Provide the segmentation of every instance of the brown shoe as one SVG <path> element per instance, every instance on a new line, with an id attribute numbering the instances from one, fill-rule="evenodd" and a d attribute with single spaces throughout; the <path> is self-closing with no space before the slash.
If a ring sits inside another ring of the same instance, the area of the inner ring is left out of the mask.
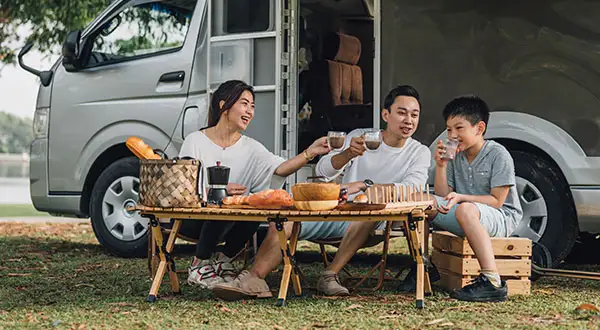
<path id="1" fill-rule="evenodd" d="M 316 288 L 318 292 L 320 292 L 328 296 L 344 296 L 349 295 L 348 289 L 341 285 L 338 274 L 331 271 L 324 271 L 319 278 Z"/>
<path id="2" fill-rule="evenodd" d="M 229 301 L 246 299 L 257 298 L 271 298 L 272 294 L 265 280 L 255 276 L 246 270 L 244 270 L 231 282 L 218 284 L 213 287 L 212 291 L 214 295 L 224 300 L 229 300 Z"/>

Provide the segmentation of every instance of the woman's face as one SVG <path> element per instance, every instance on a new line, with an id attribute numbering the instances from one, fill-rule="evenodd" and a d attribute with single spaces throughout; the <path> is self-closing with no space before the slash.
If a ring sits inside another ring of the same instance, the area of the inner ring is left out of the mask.
<path id="1" fill-rule="evenodd" d="M 244 91 L 240 97 L 234 105 L 227 111 L 223 114 L 227 119 L 230 125 L 232 125 L 238 130 L 245 131 L 252 120 L 254 116 L 254 100 L 252 94 L 248 91 Z"/>

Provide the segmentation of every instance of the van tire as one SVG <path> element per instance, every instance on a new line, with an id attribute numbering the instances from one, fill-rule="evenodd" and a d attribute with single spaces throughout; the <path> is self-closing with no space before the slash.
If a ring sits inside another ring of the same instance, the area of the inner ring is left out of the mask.
<path id="1" fill-rule="evenodd" d="M 546 227 L 538 241 L 547 247 L 552 257 L 552 267 L 556 266 L 564 260 L 570 252 L 576 241 L 579 232 L 576 214 L 569 188 L 559 168 L 545 158 L 534 153 L 518 150 L 510 150 L 515 166 L 515 173 L 517 177 L 524 179 L 533 185 L 542 196 L 545 202 L 547 214 Z M 525 211 L 523 194 L 519 193 L 521 204 Z M 514 234 L 524 237 L 518 231 Z"/>
<path id="2" fill-rule="evenodd" d="M 125 205 L 119 201 L 113 205 L 106 203 L 104 198 L 121 186 L 121 196 L 127 200 L 127 205 L 137 203 L 137 194 L 130 193 L 128 198 L 125 194 L 129 191 L 135 190 L 135 188 L 127 189 L 120 185 L 121 182 L 139 181 L 139 160 L 134 157 L 126 157 L 118 160 L 111 164 L 103 171 L 94 184 L 90 199 L 90 212 L 92 227 L 99 243 L 111 253 L 120 257 L 143 257 L 147 256 L 148 237 L 148 224 L 146 220 L 140 217 L 138 213 L 130 212 L 126 214 L 117 212 L 125 212 Z M 112 234 L 107 225 L 107 221 L 103 216 L 107 214 L 114 214 L 122 219 L 124 224 L 135 223 L 133 239 L 120 239 L 118 236 L 119 229 L 124 232 L 122 224 L 112 228 Z M 110 186 L 111 192 L 107 192 Z"/>

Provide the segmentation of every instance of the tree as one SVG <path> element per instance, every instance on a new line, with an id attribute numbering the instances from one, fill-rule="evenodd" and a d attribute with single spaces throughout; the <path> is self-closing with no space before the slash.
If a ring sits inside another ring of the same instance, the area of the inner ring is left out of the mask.
<path id="1" fill-rule="evenodd" d="M 27 118 L 21 118 L 5 112 L 0 112 L 0 153 L 21 153 L 29 151 L 29 146 L 33 140 L 32 120 Z"/>
<path id="2" fill-rule="evenodd" d="M 68 32 L 74 30 L 83 28 L 103 9 L 112 1 L 108 0 L 1 0 L 0 13 L 0 62 L 9 63 L 15 63 L 19 49 L 28 41 L 34 42 L 37 48 L 44 54 L 53 54 L 59 50 Z M 27 40 L 22 40 L 16 32 L 19 26 L 30 26 L 32 30 L 31 35 L 27 36 Z"/>

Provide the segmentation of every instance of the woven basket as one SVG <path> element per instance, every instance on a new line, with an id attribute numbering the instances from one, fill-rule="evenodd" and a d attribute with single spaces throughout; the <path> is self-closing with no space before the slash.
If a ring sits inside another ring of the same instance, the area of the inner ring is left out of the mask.
<path id="1" fill-rule="evenodd" d="M 202 164 L 199 160 L 163 159 L 157 160 L 143 159 L 140 162 L 140 174 L 139 203 L 144 206 L 161 207 L 201 207 L 202 197 L 198 193 L 198 176 L 202 174 Z"/>

